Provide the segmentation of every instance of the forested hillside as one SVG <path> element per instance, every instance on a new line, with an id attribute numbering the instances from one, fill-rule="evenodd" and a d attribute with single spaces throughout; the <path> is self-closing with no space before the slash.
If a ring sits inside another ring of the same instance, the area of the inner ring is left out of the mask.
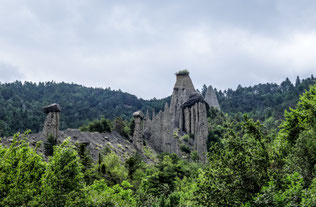
<path id="1" fill-rule="evenodd" d="M 217 95 L 221 109 L 225 112 L 231 115 L 247 113 L 248 115 L 256 120 L 271 122 L 283 119 L 284 110 L 295 106 L 301 94 L 308 90 L 311 85 L 315 84 L 316 80 L 312 74 L 311 77 L 301 80 L 298 76 L 294 85 L 288 78 L 279 85 L 274 83 L 259 84 L 257 85 L 247 87 L 243 87 L 239 85 L 236 90 L 229 89 L 227 90 L 217 92 Z M 202 94 L 205 89 L 205 86 L 202 90 Z"/>
<path id="2" fill-rule="evenodd" d="M 0 83 L 0 136 L 6 136 L 11 135 L 19 131 L 24 131 L 30 128 L 34 133 L 41 129 L 45 116 L 40 109 L 44 106 L 53 103 L 59 103 L 62 109 L 61 120 L 61 129 L 72 128 L 77 128 L 93 120 L 103 117 L 112 120 L 117 117 L 129 120 L 134 112 L 138 110 L 149 111 L 155 110 L 156 112 L 163 109 L 165 103 L 170 101 L 170 96 L 164 99 L 159 100 L 155 99 L 149 100 L 144 100 L 130 94 L 108 88 L 90 88 L 75 84 L 49 82 L 43 83 L 21 82 L 17 81 L 12 83 Z M 301 81 L 298 77 L 294 85 L 287 79 L 280 84 L 267 83 L 248 87 L 244 87 L 240 86 L 235 90 L 230 89 L 216 92 L 222 111 L 231 115 L 241 116 L 241 114 L 246 113 L 251 117 L 266 123 L 265 125 L 276 126 L 283 117 L 284 110 L 294 106 L 299 99 L 299 95 L 309 88 L 315 82 L 315 78 L 312 76 Z M 206 92 L 206 85 L 202 90 L 202 94 Z"/>
<path id="3" fill-rule="evenodd" d="M 154 110 L 158 111 L 163 108 L 166 101 L 170 100 L 170 98 L 159 100 L 155 99 L 149 100 L 140 99 L 133 95 L 119 91 L 112 90 L 109 88 L 90 88 L 75 84 L 49 82 L 36 84 L 31 82 L 21 82 L 17 81 L 13 83 L 0 84 L 0 136 L 4 136 L 11 135 L 19 131 L 24 131 L 30 128 L 34 133 L 41 129 L 45 116 L 41 109 L 44 106 L 53 103 L 59 103 L 62 109 L 60 125 L 61 129 L 70 128 L 78 128 L 82 125 L 99 118 L 103 116 L 109 119 L 113 119 L 120 116 L 124 119 L 130 119 L 132 113 L 138 110 Z"/>

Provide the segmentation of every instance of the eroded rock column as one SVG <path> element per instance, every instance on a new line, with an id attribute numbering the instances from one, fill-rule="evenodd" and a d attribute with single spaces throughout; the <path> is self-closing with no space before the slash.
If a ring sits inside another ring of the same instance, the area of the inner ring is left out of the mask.
<path id="1" fill-rule="evenodd" d="M 47 114 L 44 124 L 43 130 L 44 136 L 49 137 L 47 136 L 52 136 L 57 140 L 59 129 L 59 112 L 61 112 L 61 110 L 58 104 L 55 103 L 44 107 L 43 108 L 44 113 Z"/>
<path id="2" fill-rule="evenodd" d="M 144 129 L 143 122 L 144 116 L 142 112 L 140 111 L 136 111 L 138 112 L 134 112 L 133 115 L 135 123 L 134 133 L 133 136 L 133 142 L 135 146 L 135 147 L 142 151 L 143 151 L 143 137 L 144 137 L 143 133 Z"/>
<path id="3" fill-rule="evenodd" d="M 197 151 L 198 154 L 201 160 L 204 161 L 206 160 L 206 156 L 207 148 L 206 144 L 208 135 L 207 116 L 207 112 L 208 106 L 204 99 L 203 98 L 199 93 L 192 93 L 187 101 L 182 105 L 182 109 L 184 114 L 184 118 L 183 120 L 185 128 L 185 133 L 194 135 L 194 139 L 193 150 Z"/>

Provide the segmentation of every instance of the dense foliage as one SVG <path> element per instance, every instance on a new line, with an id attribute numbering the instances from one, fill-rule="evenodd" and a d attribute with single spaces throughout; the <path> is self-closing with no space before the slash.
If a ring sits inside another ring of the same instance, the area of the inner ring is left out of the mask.
<path id="1" fill-rule="evenodd" d="M 312 207 L 316 205 L 316 84 L 302 95 L 296 107 L 286 112 L 279 130 L 268 129 L 258 121 L 255 121 L 247 116 L 233 118 L 211 107 L 209 125 L 209 142 L 210 149 L 207 163 L 196 162 L 180 159 L 174 154 L 161 154 L 156 157 L 156 162 L 152 164 L 145 164 L 137 153 L 124 162 L 113 152 L 105 148 L 99 155 L 99 160 L 92 164 L 83 146 L 74 146 L 68 138 L 62 144 L 53 146 L 53 154 L 46 162 L 41 154 L 36 153 L 37 149 L 29 146 L 24 136 L 15 135 L 12 144 L 8 147 L 0 145 L 0 206 L 162 206 L 258 206 L 295 206 Z"/>
<path id="2" fill-rule="evenodd" d="M 260 84 L 253 86 L 246 87 L 238 86 L 236 90 L 229 89 L 222 91 L 218 91 L 217 94 L 218 100 L 222 110 L 227 113 L 231 115 L 241 113 L 247 113 L 251 117 L 257 120 L 269 122 L 274 122 L 283 119 L 284 110 L 295 106 L 299 98 L 300 94 L 304 93 L 304 91 L 309 89 L 309 85 L 310 86 L 316 83 L 316 78 L 312 75 L 312 77 L 301 80 L 298 76 L 294 85 L 288 78 L 279 85 L 272 83 Z M 202 93 L 206 90 L 206 86 L 202 88 Z"/>
<path id="3" fill-rule="evenodd" d="M 41 129 L 46 115 L 42 111 L 43 106 L 53 103 L 57 103 L 61 105 L 62 113 L 60 123 L 61 129 L 72 128 L 77 128 L 94 120 L 103 117 L 112 120 L 117 117 L 121 117 L 125 120 L 131 118 L 132 114 L 137 110 L 150 111 L 154 110 L 158 111 L 163 109 L 165 102 L 170 101 L 170 97 L 159 100 L 155 99 L 149 100 L 140 99 L 133 95 L 119 91 L 112 90 L 109 88 L 90 88 L 79 85 L 73 84 L 49 82 L 43 83 L 21 82 L 17 81 L 12 83 L 0 83 L 0 136 L 5 136 L 12 135 L 18 131 L 24 131 L 28 129 L 32 130 L 32 132 L 36 132 Z"/>

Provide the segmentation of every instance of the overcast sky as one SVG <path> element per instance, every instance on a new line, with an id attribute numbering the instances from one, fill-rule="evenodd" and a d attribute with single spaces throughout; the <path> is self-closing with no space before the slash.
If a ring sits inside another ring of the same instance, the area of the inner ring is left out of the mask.
<path id="1" fill-rule="evenodd" d="M 112 0 L 0 0 L 0 82 L 11 82 L 16 80 L 72 82 L 88 86 L 119 89 L 145 99 L 166 97 L 171 94 L 175 79 L 174 73 L 182 69 L 189 69 L 195 88 L 201 88 L 203 84 L 212 85 L 219 89 L 236 88 L 238 84 L 245 86 L 269 82 L 279 83 L 287 77 L 294 81 L 298 74 L 303 79 L 316 72 L 316 0 L 310 0 L 186 0 Z"/>

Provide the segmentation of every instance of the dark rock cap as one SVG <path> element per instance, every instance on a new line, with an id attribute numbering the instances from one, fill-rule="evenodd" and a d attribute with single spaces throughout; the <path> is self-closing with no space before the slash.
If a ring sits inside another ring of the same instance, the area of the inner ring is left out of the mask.
<path id="1" fill-rule="evenodd" d="M 200 93 L 195 92 L 191 94 L 190 94 L 189 98 L 186 102 L 182 104 L 181 108 L 183 109 L 188 107 L 192 107 L 195 103 L 201 102 L 199 103 L 205 103 L 208 107 L 208 105 L 205 101 L 203 97 Z"/>
<path id="2" fill-rule="evenodd" d="M 133 117 L 135 118 L 139 118 L 143 119 L 144 118 L 144 114 L 140 111 L 137 111 L 133 113 Z"/>
<path id="3" fill-rule="evenodd" d="M 43 108 L 43 112 L 47 114 L 51 112 L 60 112 L 61 110 L 59 105 L 55 103 L 44 107 Z"/>

